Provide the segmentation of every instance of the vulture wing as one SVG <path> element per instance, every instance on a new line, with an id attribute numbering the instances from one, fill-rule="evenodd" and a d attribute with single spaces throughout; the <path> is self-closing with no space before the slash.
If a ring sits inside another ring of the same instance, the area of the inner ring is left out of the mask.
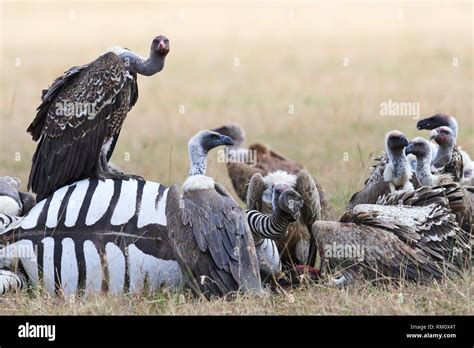
<path id="1" fill-rule="evenodd" d="M 311 227 L 314 222 L 321 219 L 321 207 L 319 194 L 314 181 L 310 174 L 306 170 L 302 170 L 297 174 L 296 186 L 297 190 L 303 199 L 304 205 L 301 211 L 301 218 L 300 216 L 301 223 L 307 227 L 309 231 L 309 251 L 307 265 L 314 266 L 316 262 L 317 252 L 317 244 L 311 231 Z"/>
<path id="2" fill-rule="evenodd" d="M 441 279 L 443 275 L 443 270 L 440 265 L 431 259 L 429 253 L 418 246 L 415 240 L 411 245 L 400 240 L 393 232 L 402 226 L 395 221 L 381 221 L 377 219 L 377 213 L 372 213 L 363 212 L 352 215 L 350 222 L 331 222 L 317 221 L 313 226 L 313 233 L 321 253 L 323 268 L 331 273 L 340 273 L 348 280 L 352 279 L 356 274 L 372 280 L 403 279 L 423 282 L 435 279 Z"/>
<path id="3" fill-rule="evenodd" d="M 262 196 L 265 189 L 265 184 L 263 178 L 261 174 L 257 172 L 253 175 L 251 179 L 248 187 L 246 204 L 248 209 L 262 211 Z"/>
<path id="4" fill-rule="evenodd" d="M 248 185 L 252 177 L 255 173 L 259 173 L 263 176 L 267 174 L 263 170 L 245 163 L 236 162 L 234 163 L 229 163 L 227 166 L 229 176 L 231 179 L 232 184 L 237 194 L 242 201 L 246 203 L 247 197 L 247 193 Z"/>
<path id="5" fill-rule="evenodd" d="M 166 213 L 168 221 L 169 235 L 183 272 L 187 274 L 188 283 L 196 292 L 201 292 L 208 298 L 214 296 L 223 296 L 237 290 L 247 291 L 252 290 L 261 291 L 261 284 L 256 253 L 252 237 L 248 228 L 245 215 L 243 211 L 221 186 L 216 186 L 217 192 L 212 190 L 187 192 L 181 199 L 179 189 L 173 185 L 168 192 Z"/>
<path id="6" fill-rule="evenodd" d="M 443 255 L 443 257 L 456 265 L 460 270 L 468 267 L 471 250 L 470 242 L 471 224 L 472 213 L 468 198 L 464 189 L 457 183 L 449 183 L 451 184 L 433 187 L 422 187 L 414 191 L 408 192 L 395 192 L 379 199 L 378 204 L 387 206 L 392 205 L 396 208 L 394 212 L 398 211 L 399 218 L 402 218 L 403 206 L 410 206 L 420 211 L 414 216 L 416 219 L 416 232 L 422 236 L 424 242 L 433 250 Z M 450 213 L 455 214 L 455 219 L 452 219 Z"/>
<path id="7" fill-rule="evenodd" d="M 99 156 L 105 139 L 116 136 L 127 113 L 136 101 L 138 95 L 136 83 L 136 76 L 131 75 L 125 70 L 123 62 L 116 54 L 109 52 L 87 65 L 72 68 L 54 82 L 48 90 L 43 91 L 42 103 L 37 110 L 37 115 L 27 130 L 32 136 L 34 140 L 40 140 L 34 156 L 28 187 L 38 194 L 38 199 L 43 198 L 59 187 L 92 174 L 97 165 Z"/>

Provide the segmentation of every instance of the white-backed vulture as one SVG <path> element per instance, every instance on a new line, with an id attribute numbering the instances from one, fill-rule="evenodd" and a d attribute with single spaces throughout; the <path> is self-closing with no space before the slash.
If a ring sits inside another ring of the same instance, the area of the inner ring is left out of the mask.
<path id="1" fill-rule="evenodd" d="M 438 149 L 432 163 L 433 169 L 436 171 L 440 171 L 443 173 L 450 174 L 453 178 L 454 181 L 459 182 L 462 180 L 464 171 L 463 166 L 463 157 L 455 143 L 455 139 L 453 131 L 449 127 L 444 126 L 431 130 L 430 139 L 434 140 L 438 145 Z"/>
<path id="2" fill-rule="evenodd" d="M 246 148 L 241 147 L 245 140 L 245 132 L 241 127 L 235 124 L 227 124 L 212 130 L 221 134 L 229 136 L 234 140 L 234 145 L 226 147 L 227 161 L 226 161 L 228 173 L 237 194 L 244 203 L 247 198 L 247 191 L 248 185 L 252 177 L 255 173 L 259 173 L 264 177 L 268 174 L 279 170 L 284 171 L 290 174 L 297 175 L 304 167 L 304 166 L 271 149 L 267 146 L 261 143 L 255 143 Z M 324 190 L 318 181 L 313 177 L 315 183 L 319 193 L 322 216 L 325 219 L 333 218 L 334 212 L 325 194 Z"/>
<path id="3" fill-rule="evenodd" d="M 373 167 L 369 178 L 365 181 L 363 189 L 353 195 L 350 200 L 348 207 L 351 208 L 358 204 L 372 204 L 376 202 L 378 198 L 386 194 L 399 190 L 406 191 L 410 191 L 414 189 L 413 185 L 410 180 L 412 176 L 412 172 L 405 154 L 404 150 L 408 143 L 408 140 L 404 134 L 396 129 L 387 133 L 385 140 L 385 152 L 375 160 L 378 162 Z"/>
<path id="4" fill-rule="evenodd" d="M 286 236 L 268 237 L 276 240 L 283 265 L 292 268 L 297 264 L 306 264 L 312 267 L 315 262 L 315 258 L 309 258 L 310 250 L 315 248 L 315 244 L 311 237 L 309 231 L 313 222 L 317 219 L 321 219 L 321 213 L 320 202 L 317 188 L 312 177 L 306 170 L 302 170 L 296 175 L 290 174 L 284 171 L 277 171 L 269 173 L 264 178 L 259 172 L 253 175 L 248 187 L 247 196 L 247 207 L 267 214 L 272 211 L 272 192 L 277 187 L 281 187 L 294 190 L 300 194 L 304 204 L 301 210 L 301 214 L 300 218 L 289 226 Z"/>
<path id="5" fill-rule="evenodd" d="M 417 128 L 420 130 L 424 129 L 429 130 L 433 130 L 439 127 L 443 126 L 448 127 L 453 131 L 454 135 L 454 141 L 456 145 L 457 143 L 458 134 L 459 128 L 458 123 L 455 117 L 446 114 L 440 113 L 427 118 L 420 120 L 417 124 Z M 474 173 L 472 170 L 473 166 L 470 156 L 463 150 L 459 146 L 459 150 L 463 158 L 463 164 L 464 170 L 461 181 L 465 184 L 471 185 L 474 184 Z M 436 145 L 433 154 L 436 155 L 437 148 Z"/>
<path id="6" fill-rule="evenodd" d="M 252 291 L 258 293 L 262 291 L 258 260 L 255 247 L 251 233 L 248 227 L 245 213 L 221 185 L 215 183 L 213 178 L 206 176 L 206 161 L 208 151 L 218 146 L 225 145 L 233 145 L 230 137 L 209 131 L 200 131 L 188 142 L 188 148 L 191 166 L 189 175 L 183 185 L 183 196 L 175 184 L 170 188 L 167 197 L 167 206 L 166 215 L 168 223 L 168 233 L 173 251 L 183 273 L 187 284 L 197 293 L 201 293 L 207 298 L 224 296 L 236 291 Z"/>
<path id="7" fill-rule="evenodd" d="M 416 177 L 417 185 L 421 186 L 456 185 L 456 183 L 453 179 L 453 175 L 444 170 L 432 172 L 430 160 L 432 157 L 430 153 L 431 151 L 431 147 L 426 139 L 418 137 L 411 141 L 405 149 L 406 153 L 415 155 L 417 160 L 416 171 Z M 472 224 L 474 221 L 474 197 L 472 187 L 462 185 L 462 190 L 459 191 L 460 195 L 456 201 L 450 202 L 450 207 L 456 216 L 458 222 L 462 229 L 471 236 L 472 232 Z M 442 152 L 443 150 L 439 148 L 438 153 Z M 449 129 L 448 135 L 453 133 Z M 458 204 L 459 200 L 462 204 Z"/>
<path id="8" fill-rule="evenodd" d="M 470 246 L 468 237 L 451 213 L 451 201 L 457 201 L 462 189 L 459 185 L 451 184 L 455 186 L 423 187 L 413 191 L 398 191 L 381 197 L 376 204 L 361 204 L 346 212 L 339 222 L 317 221 L 313 224 L 313 232 L 321 257 L 321 265 L 323 274 L 337 284 L 344 285 L 358 278 L 376 281 L 393 280 L 406 280 L 418 282 L 425 282 L 459 274 L 468 266 L 465 261 L 470 253 Z"/>

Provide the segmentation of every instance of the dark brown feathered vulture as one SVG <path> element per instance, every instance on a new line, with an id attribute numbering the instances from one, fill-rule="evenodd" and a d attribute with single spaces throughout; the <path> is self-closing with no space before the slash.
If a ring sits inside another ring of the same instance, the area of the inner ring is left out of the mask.
<path id="1" fill-rule="evenodd" d="M 438 187 L 423 187 L 411 192 L 399 191 L 384 196 L 375 204 L 361 204 L 346 212 L 339 222 L 316 221 L 313 226 L 313 231 L 321 257 L 322 272 L 335 283 L 341 285 L 359 278 L 375 281 L 394 280 L 405 280 L 423 282 L 459 274 L 467 266 L 464 260 L 470 253 L 469 239 L 451 214 L 450 202 L 457 200 L 461 187 L 456 186 Z"/>
<path id="2" fill-rule="evenodd" d="M 385 138 L 385 150 L 387 151 L 377 158 L 377 163 L 373 167 L 369 178 L 365 181 L 363 189 L 352 196 L 348 207 L 351 208 L 356 205 L 365 203 L 372 204 L 376 202 L 378 198 L 385 194 L 399 190 L 405 191 L 409 191 L 413 190 L 413 186 L 411 182 L 412 173 L 404 150 L 408 143 L 408 140 L 404 134 L 397 130 L 388 132 Z"/>
<path id="3" fill-rule="evenodd" d="M 290 174 L 296 175 L 305 167 L 300 164 L 269 148 L 265 144 L 257 143 L 251 145 L 247 148 L 242 148 L 241 146 L 245 140 L 245 132 L 241 127 L 235 124 L 228 124 L 212 130 L 232 138 L 235 144 L 226 148 L 227 158 L 227 169 L 234 188 L 241 201 L 246 202 L 248 185 L 252 177 L 255 173 L 259 173 L 264 177 L 268 174 L 279 170 L 284 171 Z M 320 200 L 323 219 L 329 219 L 335 214 L 327 199 L 324 190 L 317 180 L 313 178 L 319 193 Z"/>
<path id="4" fill-rule="evenodd" d="M 236 291 L 254 291 L 258 293 L 262 291 L 258 260 L 252 236 L 248 226 L 245 212 L 226 191 L 222 186 L 214 182 L 213 178 L 206 176 L 206 159 L 208 151 L 217 146 L 232 144 L 231 138 L 211 131 L 201 131 L 190 140 L 188 146 L 191 165 L 189 176 L 183 185 L 182 197 L 177 186 L 173 185 L 168 191 L 166 212 L 169 235 L 175 256 L 179 263 L 187 284 L 197 293 L 201 293 L 207 298 L 224 296 Z"/>
<path id="5" fill-rule="evenodd" d="M 121 176 L 115 173 L 110 173 L 107 163 L 111 156 L 118 138 L 123 123 L 129 110 L 134 106 L 138 97 L 137 74 L 149 76 L 161 71 L 170 48 L 168 38 L 159 35 L 152 42 L 149 59 L 143 58 L 128 49 L 118 48 L 106 53 L 87 65 L 72 67 L 53 82 L 49 89 L 43 91 L 42 102 L 38 108 L 36 117 L 27 129 L 34 141 L 39 141 L 33 160 L 28 186 L 37 194 L 37 199 L 41 200 L 60 187 L 86 177 L 109 178 Z"/>

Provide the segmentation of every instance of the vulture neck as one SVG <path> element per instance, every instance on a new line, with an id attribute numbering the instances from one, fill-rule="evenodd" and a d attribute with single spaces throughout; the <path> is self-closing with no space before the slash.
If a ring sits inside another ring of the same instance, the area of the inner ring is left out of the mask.
<path id="1" fill-rule="evenodd" d="M 434 167 L 438 169 L 443 167 L 451 161 L 452 157 L 452 153 L 454 145 L 454 143 L 447 144 L 445 143 L 441 145 L 439 145 L 438 150 L 432 164 L 433 164 Z"/>
<path id="2" fill-rule="evenodd" d="M 429 154 L 422 157 L 418 158 L 417 157 L 416 177 L 418 181 L 421 186 L 432 186 L 436 183 L 436 178 L 431 172 L 430 166 L 430 162 L 431 154 Z"/>
<path id="3" fill-rule="evenodd" d="M 205 175 L 207 166 L 207 151 L 199 144 L 195 141 L 191 141 L 188 146 L 188 151 L 189 155 L 190 165 L 189 177 L 197 175 Z"/>
<path id="4" fill-rule="evenodd" d="M 128 68 L 128 70 L 145 76 L 150 76 L 155 74 L 159 72 L 163 69 L 165 61 L 165 56 L 157 56 L 154 52 L 150 52 L 150 57 L 146 59 L 131 51 L 126 50 L 120 55 Z"/>
<path id="5" fill-rule="evenodd" d="M 407 158 L 403 150 L 399 151 L 394 151 L 387 149 L 388 158 L 393 165 L 392 181 L 393 181 L 395 185 L 399 186 L 400 185 L 404 185 L 405 181 L 409 179 L 410 173 L 409 175 L 410 169 Z"/>
<path id="6" fill-rule="evenodd" d="M 458 126 L 457 121 L 454 117 L 450 117 L 449 121 L 448 126 L 453 131 L 454 135 L 454 139 L 455 141 L 457 140 L 458 132 Z"/>

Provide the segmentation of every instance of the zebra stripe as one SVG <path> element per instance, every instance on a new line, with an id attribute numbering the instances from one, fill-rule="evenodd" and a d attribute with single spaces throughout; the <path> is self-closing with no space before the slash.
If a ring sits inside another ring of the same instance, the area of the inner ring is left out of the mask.
<path id="1" fill-rule="evenodd" d="M 134 215 L 136 211 L 137 194 L 138 186 L 138 182 L 135 180 L 131 180 L 122 182 L 122 186 L 120 194 L 119 199 L 114 210 L 111 220 L 111 225 L 121 225 L 127 223 Z"/>
<path id="2" fill-rule="evenodd" d="M 1 234 L 11 229 L 11 228 L 15 228 L 21 221 L 21 217 L 11 215 L 2 213 L 0 213 L 0 234 Z"/>
<path id="3" fill-rule="evenodd" d="M 23 289 L 26 285 L 26 281 L 24 277 L 17 273 L 7 270 L 0 269 L 0 294 L 4 294 L 11 291 Z"/>
<path id="4" fill-rule="evenodd" d="M 112 242 L 107 243 L 105 248 L 106 252 L 107 267 L 108 275 L 108 285 L 109 293 L 113 295 L 117 295 L 123 293 L 124 289 L 126 272 L 125 265 L 125 257 L 119 247 Z"/>
<path id="5" fill-rule="evenodd" d="M 276 211 L 273 215 L 265 215 L 258 211 L 254 210 L 246 210 L 248 224 L 253 235 L 256 245 L 262 243 L 263 239 L 267 238 L 273 240 L 278 240 L 286 236 L 288 227 L 291 222 L 289 219 Z"/>
<path id="6" fill-rule="evenodd" d="M 75 226 L 78 220 L 79 214 L 83 203 L 89 188 L 89 180 L 84 180 L 77 183 L 75 188 L 71 195 L 68 203 L 68 207 L 66 212 L 65 227 L 71 227 Z"/>
<path id="7" fill-rule="evenodd" d="M 61 267 L 61 286 L 65 295 L 67 296 L 74 295 L 76 292 L 79 280 L 79 272 L 78 267 L 77 256 L 75 250 L 75 245 L 74 241 L 70 238 L 66 238 L 62 240 Z"/>
<path id="8" fill-rule="evenodd" d="M 133 221 L 138 229 L 154 224 L 166 226 L 166 217 L 165 213 L 167 192 L 168 188 L 158 183 L 148 181 L 143 183 L 133 179 L 126 181 L 113 180 L 109 179 L 102 181 L 94 179 L 85 179 L 60 189 L 50 197 L 38 203 L 21 221 L 21 229 L 30 230 L 39 227 L 44 229 L 44 219 L 46 228 L 54 229 L 60 227 L 72 228 L 76 229 L 80 227 L 93 227 L 99 222 L 107 226 L 121 226 Z M 1 217 L 5 214 L 0 214 L 0 232 L 7 225 Z M 107 217 L 106 221 L 102 220 Z"/>
<path id="9" fill-rule="evenodd" d="M 99 181 L 94 193 L 90 202 L 90 207 L 94 207 L 94 209 L 89 209 L 86 218 L 85 222 L 87 226 L 93 225 L 103 217 L 109 208 L 111 199 L 114 194 L 114 180 L 106 180 L 104 181 Z"/>
<path id="10" fill-rule="evenodd" d="M 282 271 L 282 266 L 280 260 L 280 255 L 276 244 L 274 240 L 268 239 L 263 239 L 262 243 L 256 246 L 257 256 L 259 261 L 260 271 L 261 271 L 267 274 L 276 274 Z"/>
<path id="11" fill-rule="evenodd" d="M 101 263 L 101 259 L 98 251 L 93 242 L 86 240 L 83 245 L 83 250 L 85 261 L 85 271 L 86 275 L 85 290 L 85 297 L 86 297 L 93 293 L 99 293 L 102 288 L 103 276 L 103 272 Z"/>
<path id="12" fill-rule="evenodd" d="M 46 290 L 49 294 L 54 295 L 56 286 L 55 285 L 55 278 L 54 255 L 55 240 L 52 237 L 47 237 L 42 240 L 43 248 L 43 261 L 42 265 L 43 269 L 43 283 Z"/>
<path id="13" fill-rule="evenodd" d="M 8 245 L 0 250 L 0 266 L 7 269 L 0 269 L 0 293 L 10 290 L 19 286 L 9 286 L 6 279 L 1 276 L 4 271 L 10 276 L 9 269 L 25 270 L 17 275 L 27 278 L 33 285 L 37 285 L 41 279 L 47 292 L 53 295 L 58 291 L 67 296 L 79 294 L 78 290 L 83 290 L 86 297 L 93 293 L 98 293 L 104 288 L 112 295 L 118 295 L 130 290 L 133 294 L 143 291 L 146 283 L 152 292 L 162 286 L 178 288 L 183 284 L 181 271 L 177 262 L 173 260 L 163 260 L 143 252 L 135 244 L 131 244 L 123 250 L 113 242 L 107 243 L 102 253 L 91 240 L 77 241 L 71 238 L 55 239 L 51 237 L 46 237 L 36 246 L 37 254 L 33 252 L 35 248 L 31 240 L 22 240 Z M 83 265 L 79 261 L 82 256 L 84 260 Z M 17 267 L 20 262 L 22 267 Z"/>
<path id="14" fill-rule="evenodd" d="M 68 191 L 69 187 L 67 187 L 69 186 L 63 187 L 55 192 L 54 193 L 50 203 L 49 206 L 47 214 L 46 227 L 51 228 L 55 228 L 57 225 L 59 218 L 60 212 L 60 208 L 67 191 Z"/>
<path id="15" fill-rule="evenodd" d="M 142 204 L 145 206 L 139 211 L 137 227 L 140 228 L 152 224 L 157 224 L 161 225 L 166 226 L 166 221 L 165 208 L 166 204 L 167 190 L 163 193 L 157 202 L 157 197 L 160 197 L 159 192 L 161 185 L 153 182 L 147 181 L 143 189 Z"/>

